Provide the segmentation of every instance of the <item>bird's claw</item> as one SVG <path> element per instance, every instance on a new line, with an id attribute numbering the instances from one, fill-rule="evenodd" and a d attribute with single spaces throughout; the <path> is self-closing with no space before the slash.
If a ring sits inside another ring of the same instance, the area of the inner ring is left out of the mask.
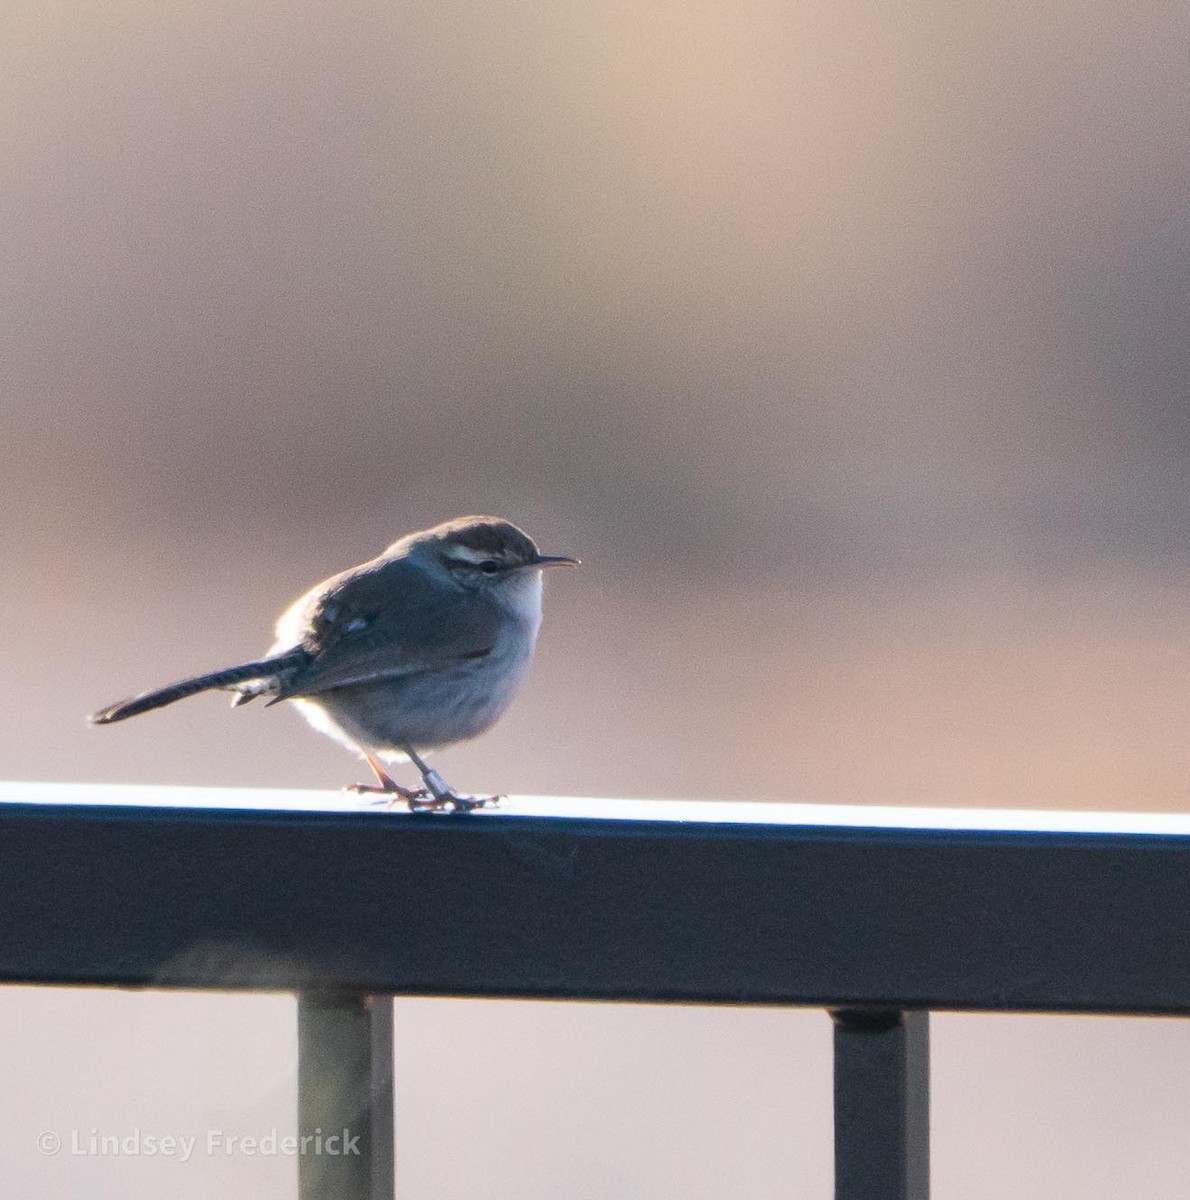
<path id="1" fill-rule="evenodd" d="M 503 797 L 497 796 L 478 797 L 462 796 L 449 792 L 431 794 L 423 790 L 419 795 L 408 799 L 411 812 L 444 812 L 465 813 L 489 806 L 496 806 Z"/>
<path id="2" fill-rule="evenodd" d="M 389 780 L 389 785 L 353 784 L 345 787 L 344 791 L 357 795 L 372 797 L 372 802 L 378 806 L 391 807 L 404 800 L 412 810 L 419 801 L 430 796 L 429 792 L 423 788 L 414 790 L 401 787 Z"/>

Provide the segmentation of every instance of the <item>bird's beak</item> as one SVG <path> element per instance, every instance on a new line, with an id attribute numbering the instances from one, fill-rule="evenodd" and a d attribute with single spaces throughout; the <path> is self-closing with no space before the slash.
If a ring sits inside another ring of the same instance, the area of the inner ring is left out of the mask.
<path id="1" fill-rule="evenodd" d="M 561 556 L 539 555 L 534 562 L 528 565 L 538 568 L 554 566 L 565 566 L 576 567 L 581 564 L 579 559 L 567 556 Z"/>

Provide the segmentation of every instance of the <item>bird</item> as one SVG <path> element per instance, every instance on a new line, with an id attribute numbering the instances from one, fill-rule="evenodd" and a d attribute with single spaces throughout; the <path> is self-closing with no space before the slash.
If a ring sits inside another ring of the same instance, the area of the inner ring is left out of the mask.
<path id="1" fill-rule="evenodd" d="M 362 755 L 376 776 L 376 784 L 352 784 L 347 790 L 405 802 L 411 811 L 466 812 L 494 803 L 500 798 L 461 796 L 425 760 L 425 753 L 476 737 L 490 728 L 506 709 L 530 667 L 542 616 L 543 569 L 580 564 L 571 556 L 542 554 L 529 536 L 509 521 L 491 516 L 463 516 L 401 537 L 376 557 L 321 581 L 296 600 L 276 621 L 274 642 L 264 657 L 192 677 L 121 700 L 90 715 L 89 722 L 103 727 L 213 689 L 233 692 L 233 708 L 265 695 L 268 705 L 290 700 L 314 728 Z M 396 784 L 380 762 L 413 762 L 424 786 L 412 790 Z"/>

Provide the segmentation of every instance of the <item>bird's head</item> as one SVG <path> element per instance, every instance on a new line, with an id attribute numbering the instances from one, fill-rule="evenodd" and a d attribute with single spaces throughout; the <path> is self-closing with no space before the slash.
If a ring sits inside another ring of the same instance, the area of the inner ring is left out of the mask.
<path id="1" fill-rule="evenodd" d="M 445 573 L 460 586 L 479 591 L 514 594 L 540 587 L 540 569 L 553 566 L 577 566 L 579 560 L 567 556 L 543 555 L 531 538 L 510 522 L 490 516 L 467 516 L 452 520 L 424 531 L 410 539 L 409 551 Z"/>

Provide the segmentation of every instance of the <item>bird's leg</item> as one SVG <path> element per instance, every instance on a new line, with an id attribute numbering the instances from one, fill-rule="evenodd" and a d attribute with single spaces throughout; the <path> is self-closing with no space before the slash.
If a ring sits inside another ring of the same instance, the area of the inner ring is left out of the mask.
<path id="1" fill-rule="evenodd" d="M 495 805 L 501 800 L 499 796 L 479 797 L 465 797 L 454 793 L 438 772 L 429 766 L 412 747 L 404 747 L 405 751 L 422 776 L 426 789 L 419 798 L 408 800 L 412 811 L 443 811 L 466 812 L 489 805 Z"/>
<path id="2" fill-rule="evenodd" d="M 428 792 L 424 789 L 411 790 L 400 786 L 385 772 L 376 758 L 370 754 L 363 755 L 377 778 L 378 784 L 355 784 L 348 786 L 345 790 L 356 794 L 382 796 L 390 806 L 400 800 L 404 800 L 412 810 L 417 802 L 429 796 Z"/>

